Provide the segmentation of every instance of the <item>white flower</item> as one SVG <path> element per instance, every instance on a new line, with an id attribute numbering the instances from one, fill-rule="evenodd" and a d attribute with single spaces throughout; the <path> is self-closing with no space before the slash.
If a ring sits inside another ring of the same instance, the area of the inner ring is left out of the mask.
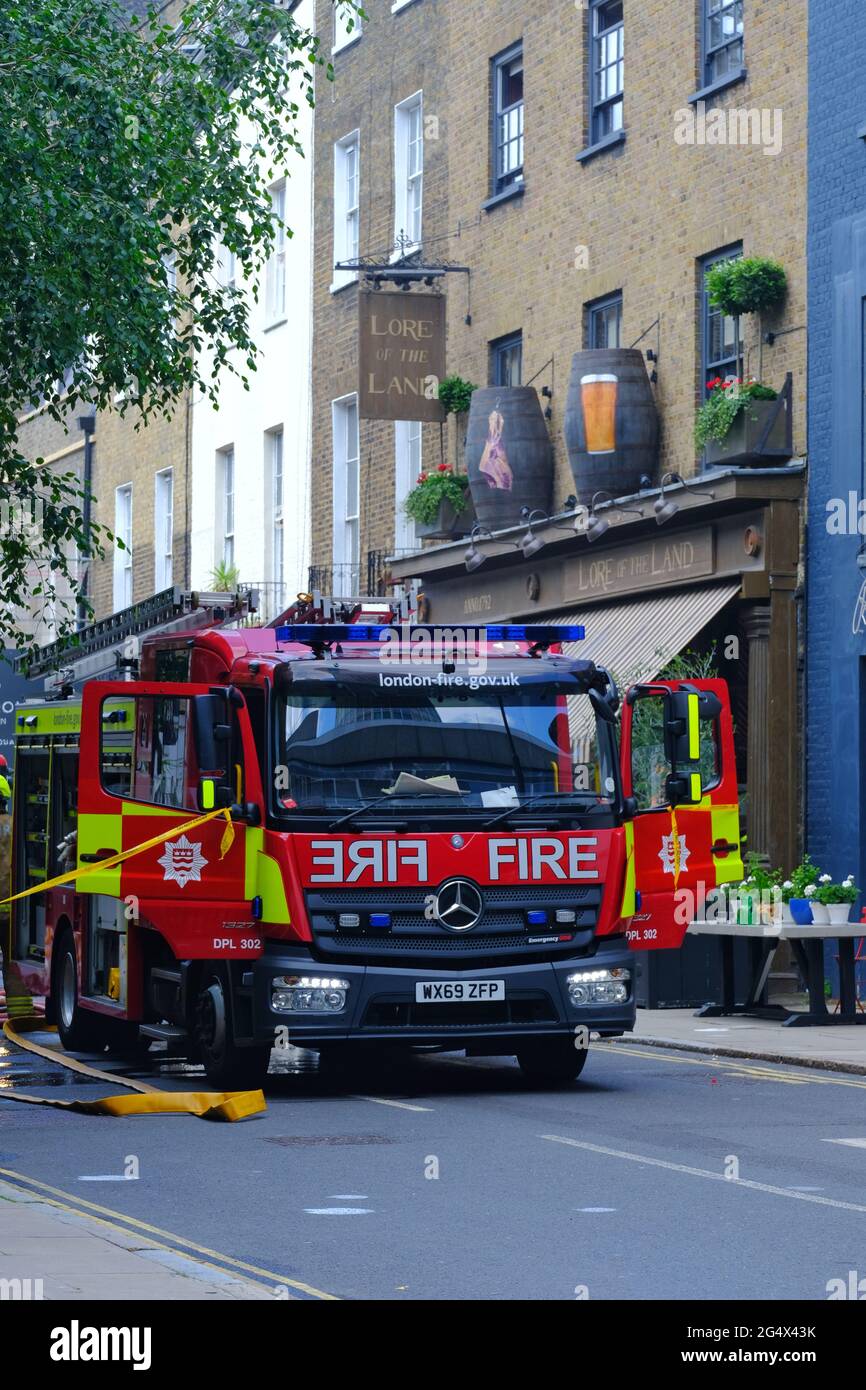
<path id="1" fill-rule="evenodd" d="M 820 876 L 819 881 L 821 884 L 832 883 L 832 877 L 828 874 L 824 874 Z"/>
<path id="2" fill-rule="evenodd" d="M 816 885 L 810 884 L 805 887 L 804 892 L 804 896 L 808 898 L 814 895 L 816 891 Z"/>
<path id="3" fill-rule="evenodd" d="M 849 888 L 854 886 L 854 882 L 853 875 L 849 875 L 843 880 L 842 887 Z"/>
<path id="4" fill-rule="evenodd" d="M 793 888 L 793 883 L 789 878 L 783 882 L 782 887 L 783 889 L 788 890 Z"/>

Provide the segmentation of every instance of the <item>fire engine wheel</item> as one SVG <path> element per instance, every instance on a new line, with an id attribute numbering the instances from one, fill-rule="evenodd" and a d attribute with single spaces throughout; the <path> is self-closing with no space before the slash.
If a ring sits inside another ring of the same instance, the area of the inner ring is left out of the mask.
<path id="1" fill-rule="evenodd" d="M 542 1082 L 566 1082 L 576 1080 L 582 1073 L 588 1054 L 587 1048 L 575 1048 L 573 1039 L 569 1036 L 565 1038 L 541 1039 L 526 1043 L 516 1054 L 520 1068 L 527 1077 Z"/>
<path id="2" fill-rule="evenodd" d="M 221 1090 L 258 1089 L 263 1085 L 267 1073 L 271 1048 L 258 1046 L 240 1048 L 233 1042 L 227 974 L 222 967 L 213 967 L 203 974 L 195 1009 L 194 1038 L 209 1081 Z"/>
<path id="3" fill-rule="evenodd" d="M 106 1021 L 100 1017 L 81 1009 L 79 1002 L 78 969 L 72 932 L 66 930 L 55 949 L 52 975 L 53 981 L 52 985 L 59 1036 L 65 1050 L 103 1051 L 108 1040 Z"/>

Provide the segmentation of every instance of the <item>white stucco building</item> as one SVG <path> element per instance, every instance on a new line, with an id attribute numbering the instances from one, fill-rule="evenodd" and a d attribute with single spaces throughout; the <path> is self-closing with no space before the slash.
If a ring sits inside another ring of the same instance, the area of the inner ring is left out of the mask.
<path id="1" fill-rule="evenodd" d="M 192 406 L 192 485 L 191 580 L 194 588 L 215 588 L 213 572 L 218 566 L 235 567 L 240 584 L 259 584 L 263 619 L 274 617 L 307 585 L 310 523 L 310 433 L 313 110 L 301 99 L 297 130 L 305 156 L 293 155 L 288 168 L 276 171 L 270 187 L 275 214 L 292 230 L 292 237 L 279 236 L 264 276 L 258 304 L 249 293 L 250 332 L 258 347 L 257 371 L 249 375 L 249 391 L 234 374 L 222 372 L 218 409 L 202 396 Z M 217 253 L 217 274 L 243 288 L 233 257 L 223 250 Z M 302 0 L 296 16 L 302 27 L 314 27 L 314 0 Z"/>

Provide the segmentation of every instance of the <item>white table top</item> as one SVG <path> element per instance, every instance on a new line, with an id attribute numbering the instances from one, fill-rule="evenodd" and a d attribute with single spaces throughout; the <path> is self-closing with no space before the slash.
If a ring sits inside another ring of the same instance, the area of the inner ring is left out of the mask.
<path id="1" fill-rule="evenodd" d="M 726 936 L 757 940 L 764 939 L 836 939 L 866 937 L 866 923 L 852 922 L 841 924 L 813 924 L 803 926 L 793 923 L 749 925 L 721 920 L 717 922 L 713 921 L 698 920 L 689 924 L 688 934 Z"/>

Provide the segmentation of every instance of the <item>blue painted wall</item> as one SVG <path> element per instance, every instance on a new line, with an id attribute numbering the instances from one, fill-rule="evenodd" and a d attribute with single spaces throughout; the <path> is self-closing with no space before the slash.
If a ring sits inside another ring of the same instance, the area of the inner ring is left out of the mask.
<path id="1" fill-rule="evenodd" d="M 809 501 L 806 555 L 807 769 L 806 845 L 812 855 L 834 878 L 852 871 L 866 884 L 866 785 L 864 731 L 866 724 L 866 630 L 855 636 L 851 624 L 857 596 L 866 574 L 857 568 L 857 551 L 866 544 L 866 536 L 828 534 L 827 519 L 830 498 L 864 497 L 864 306 L 866 302 L 866 143 L 857 133 L 866 126 L 866 21 L 863 0 L 811 0 L 809 30 Z"/>

